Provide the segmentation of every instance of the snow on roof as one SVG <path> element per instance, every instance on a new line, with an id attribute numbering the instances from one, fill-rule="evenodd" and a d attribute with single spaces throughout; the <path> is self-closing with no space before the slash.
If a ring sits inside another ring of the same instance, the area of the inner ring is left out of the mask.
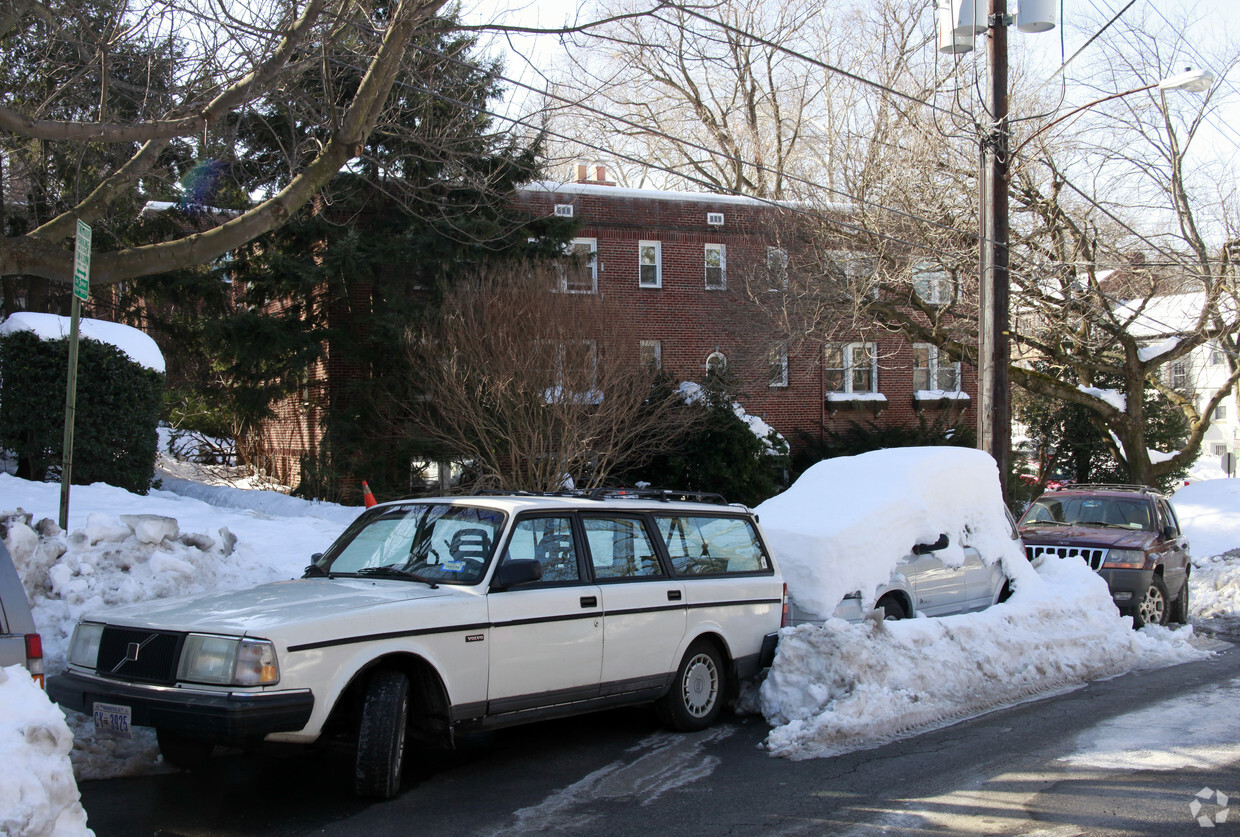
<path id="1" fill-rule="evenodd" d="M 123 324 L 87 318 L 81 318 L 79 324 L 80 337 L 93 339 L 113 346 L 125 353 L 134 362 L 160 373 L 166 370 L 165 360 L 155 341 L 141 330 Z M 10 315 L 0 326 L 0 334 L 8 334 L 20 331 L 29 331 L 44 340 L 55 340 L 69 336 L 71 327 L 70 318 L 51 314 L 24 312 L 19 312 Z"/>
<path id="2" fill-rule="evenodd" d="M 826 617 L 847 594 L 860 590 L 864 601 L 872 602 L 876 587 L 888 581 L 899 560 L 917 544 L 932 544 L 945 532 L 950 546 L 936 553 L 945 565 L 960 566 L 964 560 L 963 544 L 975 546 L 987 562 L 1000 560 L 1024 562 L 1023 551 L 1015 539 L 1002 499 L 997 466 L 988 454 L 974 449 L 943 446 L 896 448 L 825 460 L 809 468 L 789 489 L 756 507 L 761 525 L 788 584 L 789 594 L 801 609 Z"/>
<path id="3" fill-rule="evenodd" d="M 743 195 L 728 195 L 709 192 L 695 192 L 632 188 L 571 181 L 563 182 L 551 180 L 535 181 L 518 188 L 519 193 L 545 193 L 587 195 L 620 198 L 635 198 L 657 200 L 739 205 L 761 207 L 792 207 L 798 205 L 792 202 L 761 199 Z M 852 213 L 856 209 L 849 204 L 832 203 L 822 207 L 829 212 Z"/>
<path id="4" fill-rule="evenodd" d="M 1201 292 L 1152 297 L 1147 300 L 1133 300 L 1116 305 L 1115 314 L 1122 321 L 1133 319 L 1127 331 L 1134 336 L 1151 338 L 1190 332 L 1195 329 L 1202 310 L 1206 303 L 1206 294 Z M 1229 318 L 1235 314 L 1235 304 L 1221 297 L 1218 302 L 1219 307 Z"/>

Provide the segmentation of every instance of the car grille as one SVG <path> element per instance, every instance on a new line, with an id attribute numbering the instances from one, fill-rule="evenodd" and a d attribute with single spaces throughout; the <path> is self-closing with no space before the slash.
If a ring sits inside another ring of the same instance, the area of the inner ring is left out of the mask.
<path id="1" fill-rule="evenodd" d="M 1100 570 L 1109 550 L 1105 548 L 1098 548 L 1071 546 L 1027 545 L 1026 549 L 1027 557 L 1031 562 L 1042 555 L 1049 555 L 1061 558 L 1074 557 L 1080 557 L 1094 570 Z"/>
<path id="2" fill-rule="evenodd" d="M 185 633 L 158 632 L 109 626 L 104 628 L 100 643 L 96 671 L 99 675 L 152 683 L 171 684 L 175 682 L 181 648 L 185 637 Z"/>

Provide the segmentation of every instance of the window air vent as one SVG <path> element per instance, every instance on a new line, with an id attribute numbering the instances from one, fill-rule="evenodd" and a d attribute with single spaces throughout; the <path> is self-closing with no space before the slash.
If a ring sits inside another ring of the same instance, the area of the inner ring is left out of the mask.
<path id="1" fill-rule="evenodd" d="M 570 218 L 574 217 L 574 207 L 570 204 L 556 204 L 554 208 L 554 216 L 561 217 Z"/>
<path id="2" fill-rule="evenodd" d="M 724 213 L 707 213 L 706 220 L 708 225 L 722 226 L 724 223 Z"/>

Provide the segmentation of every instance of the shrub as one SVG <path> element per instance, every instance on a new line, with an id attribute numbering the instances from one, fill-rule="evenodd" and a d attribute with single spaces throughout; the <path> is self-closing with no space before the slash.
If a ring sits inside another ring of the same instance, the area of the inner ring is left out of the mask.
<path id="1" fill-rule="evenodd" d="M 89 339 L 81 339 L 79 345 L 73 452 L 72 483 L 85 484 L 102 481 L 143 495 L 149 490 L 153 476 L 164 375 L 136 363 L 114 346 Z M 68 351 L 68 338 L 46 341 L 24 330 L 0 337 L 0 444 L 18 456 L 18 477 L 42 481 L 62 463 Z"/>

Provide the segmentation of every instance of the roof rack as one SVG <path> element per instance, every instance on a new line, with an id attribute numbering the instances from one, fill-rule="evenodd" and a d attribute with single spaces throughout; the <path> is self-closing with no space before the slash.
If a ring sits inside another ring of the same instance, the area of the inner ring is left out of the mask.
<path id="1" fill-rule="evenodd" d="M 1141 484 L 1134 484 L 1100 483 L 1095 484 L 1087 483 L 1076 483 L 1063 486 L 1060 491 L 1068 491 L 1081 489 L 1090 490 L 1122 490 L 1139 492 L 1145 494 L 1162 494 L 1163 492 L 1157 488 Z"/>
<path id="2" fill-rule="evenodd" d="M 592 489 L 566 489 L 550 492 L 535 492 L 519 490 L 489 489 L 481 489 L 475 493 L 480 496 L 564 497 L 572 497 L 600 501 L 610 499 L 652 499 L 664 502 L 680 501 L 685 502 L 698 502 L 722 505 L 727 505 L 726 499 L 719 493 L 666 489 L 607 487 L 601 487 Z"/>

